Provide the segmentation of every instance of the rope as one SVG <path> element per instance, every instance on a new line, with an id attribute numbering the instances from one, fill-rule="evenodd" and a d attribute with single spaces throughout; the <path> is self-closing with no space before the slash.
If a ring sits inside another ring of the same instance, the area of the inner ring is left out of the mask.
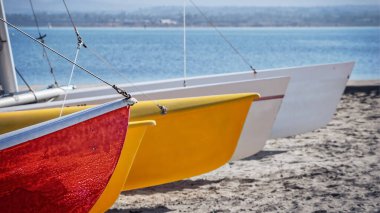
<path id="1" fill-rule="evenodd" d="M 46 34 L 42 35 L 40 31 L 39 25 L 36 14 L 34 8 L 32 1 L 33 0 L 29 0 L 31 8 L 34 18 L 35 23 L 37 28 L 37 30 L 39 34 L 39 39 L 42 40 L 43 43 L 43 38 L 46 37 Z"/>
<path id="2" fill-rule="evenodd" d="M 46 36 L 46 34 L 42 35 L 40 29 L 38 21 L 34 8 L 32 1 L 33 0 L 29 0 L 32 11 L 34 18 L 36 26 L 39 36 L 37 39 L 43 43 L 45 43 L 44 39 Z M 45 48 L 43 46 L 43 55 L 46 59 L 50 68 L 50 72 L 52 76 L 54 81 L 54 85 L 57 87 L 59 87 L 58 83 L 56 79 L 56 77 L 53 70 L 52 64 L 49 58 Z"/>
<path id="3" fill-rule="evenodd" d="M 69 59 L 65 56 L 64 55 L 45 44 L 41 42 L 19 28 L 0 17 L 0 20 L 16 30 L 25 36 L 34 41 L 45 47 L 47 49 L 54 53 L 68 62 L 74 65 L 78 68 L 92 76 L 105 84 L 112 87 L 113 89 L 117 88 L 120 90 L 116 90 L 118 93 L 122 95 L 128 99 L 131 97 L 130 94 L 119 88 L 115 85 L 113 85 L 99 77 L 93 73 L 89 70 L 81 66 Z M 123 94 L 128 94 L 127 96 Z M 122 91 L 124 92 L 119 92 Z"/>
<path id="4" fill-rule="evenodd" d="M 75 33 L 76 34 L 77 42 L 76 54 L 75 55 L 74 62 L 76 63 L 78 58 L 81 47 L 84 46 L 86 49 L 86 45 L 84 45 L 84 43 L 75 25 L 68 8 L 66 3 L 65 0 L 63 0 L 63 2 L 72 25 Z M 66 101 L 68 93 L 65 89 L 65 93 L 63 101 L 61 108 L 59 117 L 61 117 L 63 112 L 63 111 Z M 67 86 L 69 87 L 71 84 L 75 68 L 75 65 L 73 65 L 72 68 Z M 118 92 L 119 92 L 119 90 L 115 90 Z"/>
<path id="5" fill-rule="evenodd" d="M 61 117 L 63 112 L 63 109 L 65 105 L 67 97 L 67 93 L 68 94 L 66 90 L 65 89 L 65 93 L 63 101 L 61 108 L 59 117 Z M 71 84 L 71 83 L 73 76 L 75 68 L 75 65 L 73 65 L 72 68 L 69 79 L 67 86 L 69 87 Z M 76 62 L 77 61 L 80 49 L 80 46 L 79 46 L 76 51 L 75 58 L 74 57 L 74 62 Z"/>
<path id="6" fill-rule="evenodd" d="M 212 26 L 214 29 L 221 37 L 233 50 L 242 60 L 247 66 L 249 66 L 252 71 L 253 71 L 255 75 L 257 72 L 244 56 L 239 52 L 237 48 L 234 47 L 234 46 L 224 35 L 213 23 L 206 15 L 193 1 L 194 0 L 189 0 L 190 2 L 202 16 L 203 16 L 210 26 Z"/>
<path id="7" fill-rule="evenodd" d="M 28 88 L 29 90 L 30 91 L 31 91 L 37 103 L 38 100 L 33 89 L 31 87 L 27 82 L 26 80 L 19 71 L 15 66 L 15 68 L 16 72 Z"/>

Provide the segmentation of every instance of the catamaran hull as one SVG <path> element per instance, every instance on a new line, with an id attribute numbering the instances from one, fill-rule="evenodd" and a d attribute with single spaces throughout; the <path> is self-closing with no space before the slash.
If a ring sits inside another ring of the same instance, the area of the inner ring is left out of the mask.
<path id="1" fill-rule="evenodd" d="M 273 126 L 271 138 L 278 138 L 292 136 L 303 133 L 309 132 L 324 126 L 330 121 L 336 109 L 352 71 L 355 63 L 353 62 L 347 62 L 343 63 L 329 64 L 287 68 L 279 69 L 263 70 L 254 75 L 252 71 L 246 72 L 240 72 L 225 74 L 195 77 L 187 79 L 186 83 L 188 87 L 225 82 L 242 81 L 251 79 L 260 80 L 267 78 L 272 78 L 282 76 L 289 76 L 291 79 L 280 110 Z M 144 91 L 173 88 L 179 88 L 183 87 L 183 79 L 168 80 L 142 83 L 133 86 L 127 84 L 122 87 L 128 91 Z M 89 89 L 73 91 L 69 96 L 73 99 L 97 95 L 104 95 L 111 94 L 112 90 L 103 88 L 98 88 L 94 89 Z M 262 89 L 255 92 L 262 94 Z"/>
<path id="2" fill-rule="evenodd" d="M 256 94 L 232 94 L 228 95 L 211 96 L 162 100 L 157 102 L 168 107 L 168 113 L 163 116 L 157 108 L 156 102 L 151 101 L 141 102 L 136 105 L 136 108 L 131 110 L 131 120 L 140 119 L 151 119 L 157 121 L 157 126 L 146 133 L 142 143 L 137 154 L 129 175 L 125 183 L 124 190 L 129 190 L 163 184 L 187 178 L 205 173 L 213 170 L 225 164 L 231 159 L 237 144 L 247 114 L 251 105 L 259 96 Z M 157 111 L 153 114 L 144 112 L 148 109 L 153 109 Z"/>
<path id="3" fill-rule="evenodd" d="M 129 120 L 129 105 L 133 102 L 124 100 L 98 107 L 29 127 L 0 136 L 0 166 L 2 171 L 0 175 L 0 205 L 3 212 L 49 212 L 53 211 L 70 212 L 88 212 L 97 204 L 96 210 L 106 210 L 113 202 L 108 197 L 116 197 L 123 183 L 116 184 L 112 179 L 114 171 L 118 169 L 118 163 L 120 155 L 135 155 L 141 140 L 142 134 L 134 141 L 130 141 L 125 145 L 127 128 Z M 126 178 L 127 173 L 123 165 L 123 172 L 119 172 L 118 177 L 122 176 Z M 102 193 L 107 193 L 107 198 L 102 197 Z M 128 166 L 132 165 L 133 157 Z M 130 150 L 131 146 L 135 148 Z"/>
<path id="4" fill-rule="evenodd" d="M 269 77 L 279 75 L 286 75 L 291 77 L 291 79 L 281 108 L 279 112 L 272 130 L 272 134 L 271 138 L 278 138 L 297 135 L 298 134 L 309 132 L 322 127 L 328 124 L 332 118 L 335 112 L 345 88 L 354 66 L 354 62 L 347 62 L 349 63 L 334 64 L 295 68 L 283 69 L 267 72 L 263 72 L 263 77 Z"/>
<path id="5" fill-rule="evenodd" d="M 354 66 L 354 62 L 347 62 L 345 63 L 331 64 L 279 69 L 266 70 L 260 71 L 256 74 L 252 72 L 242 72 L 207 76 L 195 77 L 187 79 L 187 89 L 196 86 L 237 81 L 256 80 L 260 81 L 268 78 L 272 78 L 282 76 L 290 76 L 291 79 L 282 104 L 272 129 L 271 138 L 275 138 L 291 136 L 311 131 L 324 126 L 330 121 L 335 111 L 348 79 Z M 105 87 L 98 87 L 96 88 L 80 89 L 69 93 L 68 98 L 67 105 L 74 105 L 100 103 L 103 101 L 112 100 L 118 96 L 109 95 L 114 91 Z M 165 94 L 167 89 L 180 90 L 183 86 L 183 79 L 167 80 L 141 83 L 133 85 L 122 85 L 123 89 L 134 92 L 141 91 L 149 95 L 152 90 L 162 90 L 163 98 L 169 98 Z M 6 111 L 23 110 L 43 108 L 58 107 L 62 102 L 58 101 L 56 102 L 0 109 L 0 111 Z M 255 91 L 265 97 L 265 89 Z M 148 97 L 141 95 L 142 100 Z M 219 94 L 226 92 L 221 90 Z M 96 97 L 94 98 L 83 98 L 85 97 Z M 261 123 L 261 119 L 256 121 Z"/>

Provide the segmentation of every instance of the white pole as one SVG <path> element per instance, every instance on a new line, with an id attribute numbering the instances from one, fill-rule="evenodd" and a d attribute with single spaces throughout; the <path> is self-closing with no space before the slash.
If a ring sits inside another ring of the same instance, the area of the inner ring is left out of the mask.
<path id="1" fill-rule="evenodd" d="M 186 45 L 186 0 L 184 0 L 183 3 L 183 67 L 184 77 L 183 86 L 186 87 L 187 69 L 187 62 Z"/>
<path id="2" fill-rule="evenodd" d="M 0 37 L 1 41 L 0 48 L 0 84 L 2 88 L 4 94 L 13 94 L 18 92 L 17 80 L 16 75 L 14 64 L 13 57 L 10 40 L 9 37 L 8 28 L 6 24 L 7 23 L 1 22 L 0 25 Z M 0 0 L 0 17 L 6 20 L 6 17 L 4 8 L 3 4 L 3 0 Z"/>

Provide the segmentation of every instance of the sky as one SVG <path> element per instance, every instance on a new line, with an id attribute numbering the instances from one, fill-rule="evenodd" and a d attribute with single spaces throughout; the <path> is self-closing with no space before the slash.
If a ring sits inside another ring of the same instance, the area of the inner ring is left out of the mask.
<path id="1" fill-rule="evenodd" d="M 199 6 L 212 6 L 216 7 L 225 6 L 299 6 L 303 7 L 314 6 L 326 6 L 349 5 L 373 5 L 375 4 L 380 5 L 380 0 L 191 0 Z M 181 6 L 184 0 L 65 0 L 71 11 L 84 12 L 103 11 L 107 12 L 135 10 L 139 8 L 162 6 Z M 62 0 L 32 0 L 36 10 L 40 12 L 64 12 Z M 30 13 L 30 7 L 29 0 L 3 0 L 7 13 Z"/>

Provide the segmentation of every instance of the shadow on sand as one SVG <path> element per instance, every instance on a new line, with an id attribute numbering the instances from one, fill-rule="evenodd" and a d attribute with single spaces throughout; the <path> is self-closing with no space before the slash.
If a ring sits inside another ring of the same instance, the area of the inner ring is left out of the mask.
<path id="1" fill-rule="evenodd" d="M 223 178 L 218 180 L 206 180 L 202 179 L 194 180 L 183 180 L 171 183 L 140 189 L 128 191 L 121 192 L 121 194 L 126 196 L 143 195 L 149 195 L 159 193 L 165 193 L 173 191 L 181 191 L 187 189 L 197 189 L 203 186 L 210 185 L 224 181 L 237 181 L 244 184 L 258 181 L 254 179 L 241 179 L 237 178 L 235 179 Z M 158 213 L 164 213 L 172 211 L 172 210 L 164 206 L 160 205 L 155 207 L 149 208 L 127 209 L 112 209 L 106 212 L 110 213 L 114 213 L 118 212 L 123 213 L 149 213 L 153 212 Z M 259 160 L 273 156 L 279 154 L 286 153 L 287 151 L 274 150 L 272 151 L 262 151 L 252 156 L 243 159 L 244 161 L 255 160 Z"/>
<path id="2" fill-rule="evenodd" d="M 246 158 L 242 159 L 242 161 L 257 160 L 261 160 L 268 157 L 279 154 L 285 153 L 288 151 L 278 150 L 274 150 L 272 151 L 261 151 L 256 154 Z"/>
<path id="3" fill-rule="evenodd" d="M 164 193 L 172 191 L 181 191 L 185 189 L 196 189 L 202 186 L 221 182 L 225 180 L 226 179 L 214 180 L 205 180 L 202 179 L 198 180 L 183 180 L 171 183 L 140 189 L 128 191 L 121 192 L 121 194 L 129 196 L 138 195 L 147 195 L 155 193 Z"/>
<path id="4" fill-rule="evenodd" d="M 128 209 L 112 209 L 107 211 L 107 213 L 154 213 L 164 213 L 172 211 L 172 210 L 164 206 L 156 206 L 158 207 L 146 208 Z"/>
<path id="5" fill-rule="evenodd" d="M 233 181 L 235 180 L 230 180 L 227 178 L 221 178 L 223 179 L 213 180 L 206 180 L 202 179 L 194 180 L 183 180 L 166 184 L 155 186 L 134 190 L 122 192 L 120 193 L 127 196 L 140 195 L 147 195 L 157 193 L 164 193 L 172 191 L 181 191 L 187 189 L 197 189 L 203 186 L 222 182 L 223 181 Z M 244 161 L 253 160 L 260 160 L 274 155 L 281 154 L 286 152 L 288 151 L 279 151 L 276 150 L 272 151 L 262 151 L 252 156 L 243 159 Z M 243 181 L 243 182 L 247 180 L 245 180 L 235 179 L 240 182 Z"/>

